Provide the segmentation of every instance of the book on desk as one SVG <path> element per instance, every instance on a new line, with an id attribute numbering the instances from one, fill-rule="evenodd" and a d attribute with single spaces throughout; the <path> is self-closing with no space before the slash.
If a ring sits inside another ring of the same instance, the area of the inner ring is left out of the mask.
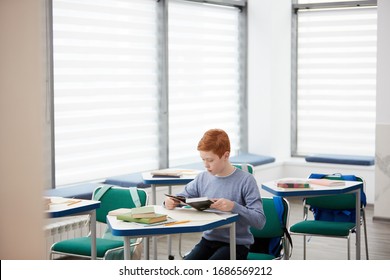
<path id="1" fill-rule="evenodd" d="M 165 214 L 154 213 L 153 216 L 147 215 L 144 217 L 135 217 L 130 213 L 126 213 L 128 214 L 121 214 L 117 216 L 117 219 L 120 220 L 127 222 L 131 222 L 145 224 L 152 224 L 167 221 L 167 215 Z"/>
<path id="2" fill-rule="evenodd" d="M 310 184 L 308 180 L 305 180 L 293 178 L 284 178 L 286 179 L 281 179 L 276 182 L 277 187 L 280 188 L 289 189 L 293 189 L 310 188 Z"/>
<path id="3" fill-rule="evenodd" d="M 183 174 L 182 170 L 175 170 L 169 169 L 166 169 L 162 170 L 156 170 L 151 172 L 152 177 L 155 178 L 180 178 Z"/>
<path id="4" fill-rule="evenodd" d="M 322 179 L 308 179 L 288 178 L 284 178 L 286 179 L 281 179 L 276 182 L 277 187 L 279 188 L 298 189 L 307 188 L 311 188 L 312 185 L 324 186 L 333 187 L 341 186 L 345 186 L 345 181 L 340 180 Z"/>
<path id="5" fill-rule="evenodd" d="M 142 206 L 144 207 L 132 208 L 121 208 L 113 210 L 108 213 L 108 215 L 112 216 L 116 216 L 118 220 L 122 220 L 128 222 L 132 222 L 144 224 L 152 224 L 167 221 L 167 216 L 166 214 L 156 213 L 154 209 L 154 206 Z"/>
<path id="6" fill-rule="evenodd" d="M 309 179 L 309 183 L 312 184 L 324 186 L 334 187 L 337 186 L 344 186 L 346 185 L 345 181 L 341 180 L 321 179 Z"/>

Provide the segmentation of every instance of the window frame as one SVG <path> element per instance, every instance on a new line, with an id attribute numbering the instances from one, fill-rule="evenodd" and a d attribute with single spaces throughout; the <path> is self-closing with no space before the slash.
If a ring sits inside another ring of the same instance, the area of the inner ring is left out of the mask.
<path id="1" fill-rule="evenodd" d="M 292 48 L 291 57 L 291 108 L 291 129 L 290 148 L 292 157 L 305 157 L 309 155 L 298 153 L 298 85 L 297 81 L 298 77 L 298 10 L 307 10 L 326 9 L 333 8 L 338 9 L 342 8 L 365 7 L 377 7 L 377 0 L 351 1 L 330 2 L 297 4 L 297 3 L 303 1 L 296 0 L 292 0 L 291 25 L 291 50 Z"/>

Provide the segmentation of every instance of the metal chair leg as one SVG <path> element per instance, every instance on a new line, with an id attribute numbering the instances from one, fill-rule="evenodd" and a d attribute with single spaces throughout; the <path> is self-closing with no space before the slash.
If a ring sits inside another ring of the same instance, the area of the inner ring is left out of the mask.
<path id="1" fill-rule="evenodd" d="M 365 209 L 362 209 L 363 224 L 364 228 L 365 241 L 366 255 L 366 259 L 369 260 L 368 243 L 367 228 L 366 224 L 366 220 Z"/>
<path id="2" fill-rule="evenodd" d="M 179 253 L 179 255 L 183 260 L 184 256 L 182 255 L 181 248 L 182 238 L 182 234 L 179 234 L 179 239 L 178 243 L 179 241 L 178 245 L 179 249 L 178 247 Z"/>

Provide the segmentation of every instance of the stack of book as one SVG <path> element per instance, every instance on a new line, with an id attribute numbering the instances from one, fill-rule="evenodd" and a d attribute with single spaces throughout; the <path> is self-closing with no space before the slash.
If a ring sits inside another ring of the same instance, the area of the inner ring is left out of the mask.
<path id="1" fill-rule="evenodd" d="M 282 188 L 290 188 L 294 189 L 299 188 L 310 188 L 310 182 L 307 180 L 298 179 L 292 178 L 287 178 L 285 179 L 281 179 L 277 181 L 277 187 Z"/>
<path id="2" fill-rule="evenodd" d="M 313 185 L 325 186 L 334 187 L 341 186 L 345 186 L 345 181 L 340 180 L 320 179 L 306 179 L 288 178 L 284 178 L 286 179 L 281 179 L 276 182 L 278 188 L 290 188 L 294 189 L 301 188 L 310 188 L 312 184 Z"/>
<path id="3" fill-rule="evenodd" d="M 181 170 L 165 169 L 163 170 L 156 170 L 151 172 L 152 177 L 155 178 L 179 178 L 183 175 L 183 171 Z"/>
<path id="4" fill-rule="evenodd" d="M 109 215 L 113 215 L 117 217 L 118 220 L 122 220 L 128 222 L 132 222 L 144 224 L 152 224 L 167 221 L 167 215 L 164 214 L 156 213 L 154 209 L 154 206 L 143 206 L 143 207 L 128 209 L 130 208 L 122 208 L 114 210 L 109 212 Z"/>

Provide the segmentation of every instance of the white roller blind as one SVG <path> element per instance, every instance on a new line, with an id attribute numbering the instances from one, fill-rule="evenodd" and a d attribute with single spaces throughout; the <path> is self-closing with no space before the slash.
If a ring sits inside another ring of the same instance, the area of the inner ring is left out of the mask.
<path id="1" fill-rule="evenodd" d="M 375 152 L 376 71 L 376 37 L 377 21 L 376 8 L 345 8 L 343 9 L 307 10 L 298 12 L 297 100 L 297 155 L 305 155 L 316 153 L 356 155 L 366 155 L 373 156 Z"/>
<path id="2" fill-rule="evenodd" d="M 53 0 L 54 103 L 55 139 L 55 168 L 56 186 L 91 180 L 156 168 L 158 167 L 157 79 L 156 0 Z"/>
<path id="3" fill-rule="evenodd" d="M 169 162 L 171 166 L 200 161 L 199 154 L 196 149 L 198 142 L 205 131 L 211 128 L 222 128 L 229 134 L 233 155 L 239 150 L 240 94 L 240 60 L 239 9 L 190 2 L 170 0 L 169 5 L 169 18 L 168 22 L 169 34 L 168 38 L 169 44 Z"/>

